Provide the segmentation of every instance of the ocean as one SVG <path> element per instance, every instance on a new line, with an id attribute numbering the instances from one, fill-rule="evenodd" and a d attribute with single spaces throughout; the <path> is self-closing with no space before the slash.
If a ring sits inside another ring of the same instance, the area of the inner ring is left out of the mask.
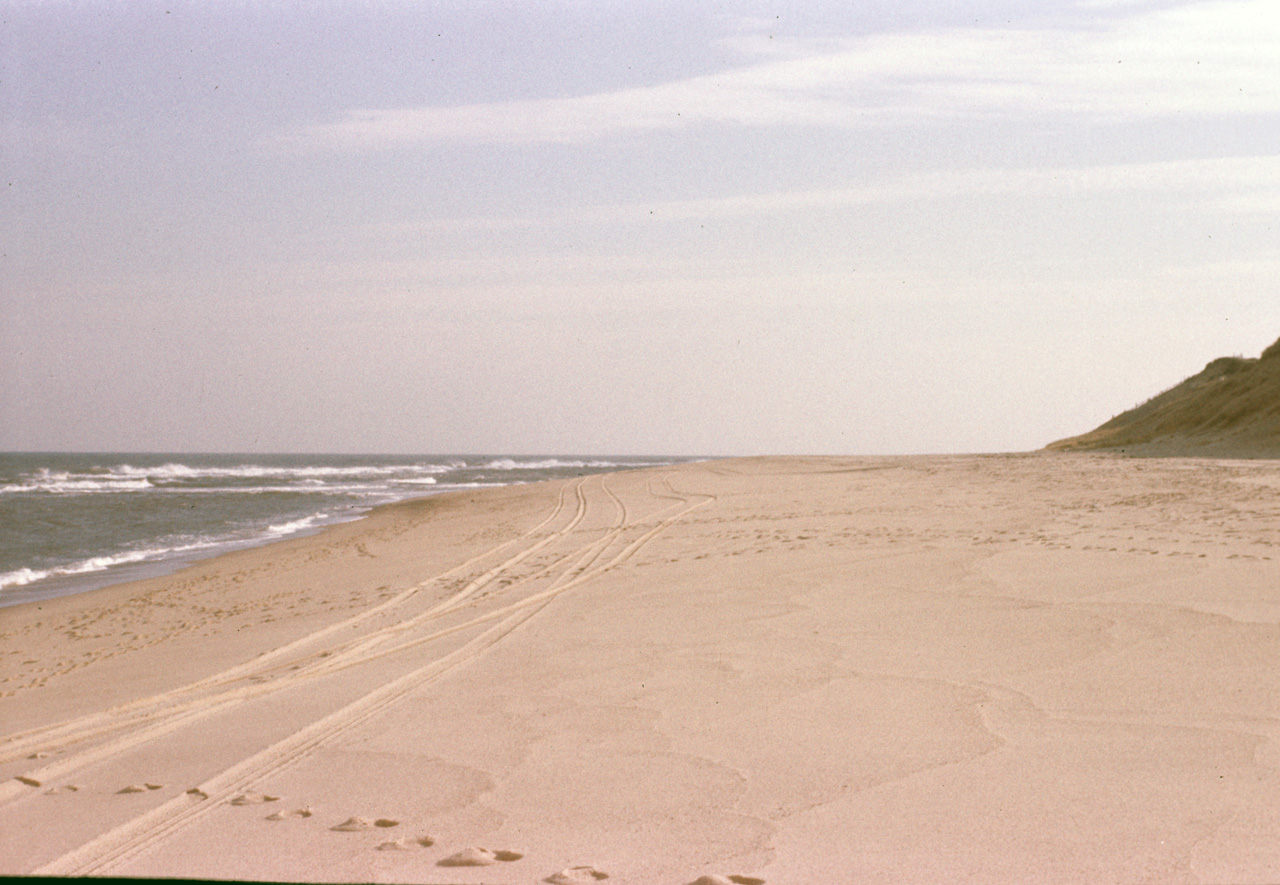
<path id="1" fill-rule="evenodd" d="M 542 456 L 535 457 L 419 455 L 413 456 L 0 453 L 0 607 L 80 592 L 112 584 L 170 572 L 191 561 L 316 530 L 325 525 L 355 519 L 376 505 L 450 490 L 530 482 L 678 462 L 686 458 Z"/>

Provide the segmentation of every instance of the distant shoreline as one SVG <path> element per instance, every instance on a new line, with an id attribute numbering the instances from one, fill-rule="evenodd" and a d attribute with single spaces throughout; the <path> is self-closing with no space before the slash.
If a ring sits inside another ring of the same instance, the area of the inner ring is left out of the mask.
<path id="1" fill-rule="evenodd" d="M 353 520 L 381 504 L 457 489 L 497 486 L 684 459 L 605 456 L 311 455 L 187 455 L 175 453 L 0 453 L 0 522 L 12 528 L 0 546 L 0 607 L 171 573 L 193 562 L 285 538 L 304 536 L 321 527 Z"/>

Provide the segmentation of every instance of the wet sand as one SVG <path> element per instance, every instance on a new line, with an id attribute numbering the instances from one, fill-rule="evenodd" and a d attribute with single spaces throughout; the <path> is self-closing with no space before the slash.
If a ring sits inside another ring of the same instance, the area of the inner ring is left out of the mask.
<path id="1" fill-rule="evenodd" d="M 208 560 L 173 575 L 0 611 L 0 873 L 459 883 L 922 882 L 1280 882 L 1280 463 L 1044 454 L 996 456 L 734 459 L 447 495 L 394 505 L 321 534 Z"/>

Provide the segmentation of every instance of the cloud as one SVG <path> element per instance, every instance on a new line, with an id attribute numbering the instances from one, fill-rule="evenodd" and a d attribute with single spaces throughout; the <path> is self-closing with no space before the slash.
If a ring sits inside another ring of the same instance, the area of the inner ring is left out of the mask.
<path id="1" fill-rule="evenodd" d="M 720 199 L 669 202 L 652 211 L 666 217 L 802 211 L 823 208 L 963 197 L 1008 195 L 1043 198 L 1053 196 L 1119 191 L 1191 195 L 1198 199 L 1207 198 L 1224 207 L 1260 193 L 1270 193 L 1280 186 L 1280 155 L 1216 159 L 1036 169 L 985 169 L 953 170 L 897 176 L 875 184 L 853 188 L 787 192 Z"/>
<path id="2" fill-rule="evenodd" d="M 448 230 L 503 230 L 561 225 L 594 225 L 757 216 L 845 209 L 850 207 L 959 198 L 1007 196 L 1042 199 L 1096 194 L 1143 193 L 1196 202 L 1199 207 L 1233 213 L 1264 213 L 1276 210 L 1280 196 L 1280 155 L 1031 169 L 979 168 L 899 175 L 856 187 L 785 191 L 712 198 L 591 206 L 543 212 L 533 216 L 508 215 L 489 217 L 451 218 L 376 227 L 377 236 L 411 235 Z"/>
<path id="3" fill-rule="evenodd" d="M 1275 77 L 1275 58 L 1280 49 L 1280 12 L 1271 0 L 1204 2 L 1103 20 L 1087 16 L 1074 28 L 1040 29 L 971 28 L 890 34 L 819 44 L 810 53 L 663 84 L 581 96 L 453 106 L 350 110 L 341 120 L 293 129 L 276 137 L 276 149 L 376 149 L 436 142 L 503 143 L 568 143 L 704 125 L 854 127 L 1065 114 L 1100 120 L 1199 115 L 1280 113 L 1280 78 Z"/>

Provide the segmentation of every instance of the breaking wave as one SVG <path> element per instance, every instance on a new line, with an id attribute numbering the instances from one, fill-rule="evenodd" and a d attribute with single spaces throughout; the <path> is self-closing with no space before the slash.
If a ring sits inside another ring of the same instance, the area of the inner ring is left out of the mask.
<path id="1" fill-rule="evenodd" d="M 433 493 L 580 476 L 585 473 L 670 463 L 683 459 L 484 455 L 478 456 L 227 455 L 24 453 L 0 453 L 0 562 L 0 592 L 0 605 L 78 590 L 161 572 L 176 564 L 234 549 L 264 543 L 359 517 L 377 505 Z"/>
<path id="2" fill-rule="evenodd" d="M 0 575 L 0 590 L 23 585 L 48 578 L 90 574 L 122 565 L 159 561 L 221 546 L 226 542 L 208 540 L 178 545 L 131 550 L 109 555 L 94 556 L 77 562 L 45 569 L 20 568 Z"/>

